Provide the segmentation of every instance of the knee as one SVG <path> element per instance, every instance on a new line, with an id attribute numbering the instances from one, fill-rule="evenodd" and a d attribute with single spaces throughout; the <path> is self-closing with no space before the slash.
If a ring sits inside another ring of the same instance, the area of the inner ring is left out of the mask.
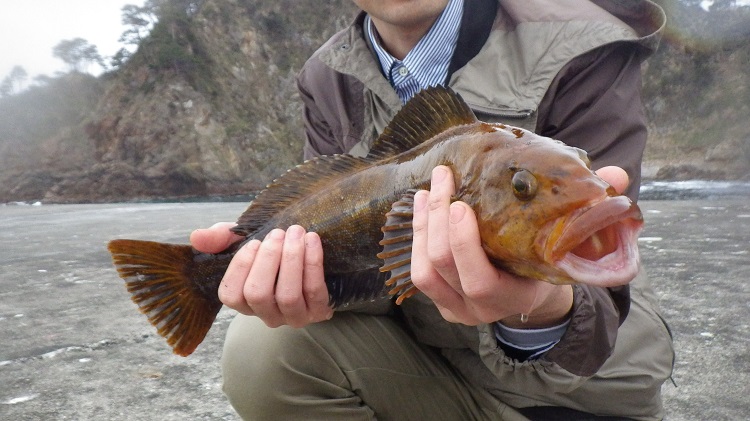
<path id="1" fill-rule="evenodd" d="M 269 328 L 258 318 L 239 315 L 232 322 L 227 332 L 222 358 L 223 390 L 235 410 L 245 419 L 278 419 L 279 415 L 287 413 L 296 406 L 295 400 L 302 396 L 310 396 L 311 391 L 323 378 L 331 376 L 325 373 L 327 363 L 320 358 L 326 359 L 328 355 L 315 351 L 320 349 L 305 329 L 296 329 L 287 327 Z"/>
<path id="2" fill-rule="evenodd" d="M 221 364 L 223 379 L 223 390 L 232 405 L 243 418 L 249 418 L 248 415 L 253 414 L 253 419 L 263 409 L 258 406 L 270 403 L 271 394 L 278 393 L 279 387 L 284 384 L 282 371 L 278 365 L 279 359 L 272 356 L 283 349 L 278 338 L 277 330 L 266 327 L 258 318 L 239 315 L 230 323 L 225 340 Z"/>

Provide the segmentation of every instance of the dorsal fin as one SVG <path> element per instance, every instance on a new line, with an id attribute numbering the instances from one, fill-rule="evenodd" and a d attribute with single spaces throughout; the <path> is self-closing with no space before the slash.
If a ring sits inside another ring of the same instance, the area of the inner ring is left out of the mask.
<path id="1" fill-rule="evenodd" d="M 238 220 L 238 225 L 231 230 L 240 235 L 246 236 L 254 233 L 279 211 L 312 192 L 316 192 L 335 179 L 371 165 L 369 160 L 348 155 L 331 155 L 313 158 L 292 168 L 272 182 L 258 194 Z"/>
<path id="2" fill-rule="evenodd" d="M 368 156 L 369 159 L 381 159 L 394 156 L 417 146 L 452 127 L 474 123 L 477 119 L 473 112 L 458 94 L 449 88 L 441 86 L 434 86 L 418 92 L 413 98 L 406 103 L 375 141 Z"/>

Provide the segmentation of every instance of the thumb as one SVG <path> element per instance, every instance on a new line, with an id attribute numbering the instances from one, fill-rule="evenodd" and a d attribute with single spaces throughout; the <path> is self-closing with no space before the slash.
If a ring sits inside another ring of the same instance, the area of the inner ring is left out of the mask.
<path id="1" fill-rule="evenodd" d="M 220 222 L 206 229 L 195 229 L 190 235 L 190 242 L 193 247 L 198 250 L 205 253 L 217 253 L 224 250 L 234 243 L 244 238 L 229 230 L 237 224 L 229 222 Z"/>
<path id="2" fill-rule="evenodd" d="M 607 166 L 595 171 L 597 175 L 612 186 L 618 193 L 622 194 L 629 185 L 629 178 L 627 172 L 622 168 L 615 166 Z"/>

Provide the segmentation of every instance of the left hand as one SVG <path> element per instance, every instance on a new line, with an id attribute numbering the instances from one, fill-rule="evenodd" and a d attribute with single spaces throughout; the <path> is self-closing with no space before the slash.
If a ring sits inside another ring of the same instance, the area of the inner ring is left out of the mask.
<path id="1" fill-rule="evenodd" d="M 520 277 L 498 269 L 491 264 L 482 248 L 475 214 L 469 206 L 459 201 L 451 203 L 451 196 L 455 193 L 452 172 L 446 167 L 439 166 L 433 170 L 431 190 L 418 192 L 414 199 L 414 234 L 411 269 L 412 281 L 416 287 L 433 301 L 443 317 L 448 321 L 470 325 L 500 321 L 511 327 L 538 328 L 554 326 L 564 321 L 572 308 L 573 294 L 571 285 L 555 285 L 538 280 Z M 627 186 L 627 175 L 621 168 L 607 167 L 596 172 L 620 192 Z M 528 321 L 521 323 L 520 314 L 528 315 Z"/>
<path id="2" fill-rule="evenodd" d="M 318 321 L 330 319 L 333 315 L 323 271 L 323 251 L 319 236 L 315 233 L 305 231 L 301 226 L 294 225 L 285 230 L 272 230 L 262 241 L 252 240 L 243 245 L 234 255 L 224 275 L 218 292 L 219 300 L 229 307 L 245 315 L 257 316 L 270 327 L 285 325 L 299 328 Z M 194 230 L 190 238 L 192 245 L 198 250 L 208 253 L 217 253 L 243 238 L 230 232 L 233 223 L 219 223 L 207 229 Z"/>

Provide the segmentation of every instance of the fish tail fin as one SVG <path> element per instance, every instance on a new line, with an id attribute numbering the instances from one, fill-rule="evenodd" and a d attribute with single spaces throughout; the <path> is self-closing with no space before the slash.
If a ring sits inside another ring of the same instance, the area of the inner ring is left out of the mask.
<path id="1" fill-rule="evenodd" d="M 109 242 L 108 247 L 120 277 L 124 279 L 132 300 L 173 349 L 174 353 L 183 356 L 189 356 L 203 340 L 213 323 L 222 305 L 217 294 L 219 284 L 229 262 L 227 255 L 214 255 L 201 253 L 186 245 L 178 245 L 146 241 L 117 239 Z"/>

